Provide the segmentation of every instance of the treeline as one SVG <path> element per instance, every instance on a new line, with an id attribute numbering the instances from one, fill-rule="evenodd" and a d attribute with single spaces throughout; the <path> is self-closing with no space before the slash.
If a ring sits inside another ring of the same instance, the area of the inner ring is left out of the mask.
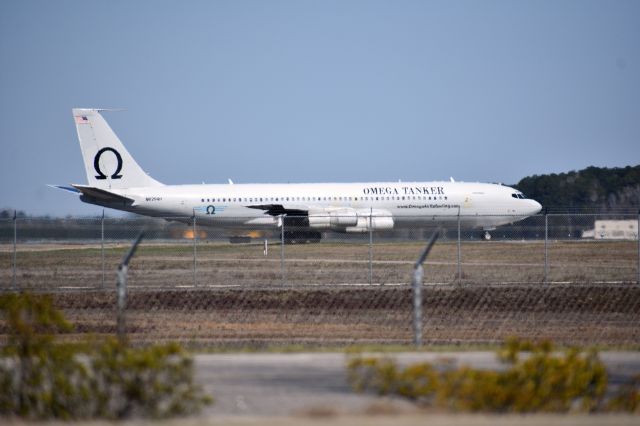
<path id="1" fill-rule="evenodd" d="M 23 211 L 16 211 L 12 209 L 6 208 L 2 208 L 4 209 L 0 209 L 0 219 L 11 219 L 14 217 L 14 213 L 16 217 L 21 218 L 27 217 L 27 214 Z"/>
<path id="2" fill-rule="evenodd" d="M 516 184 L 512 186 L 539 202 L 545 207 L 552 210 L 582 210 L 587 209 L 608 212 L 624 210 L 637 211 L 640 206 L 640 165 L 621 168 L 601 168 L 592 166 L 582 170 L 557 174 L 535 175 L 523 178 Z"/>

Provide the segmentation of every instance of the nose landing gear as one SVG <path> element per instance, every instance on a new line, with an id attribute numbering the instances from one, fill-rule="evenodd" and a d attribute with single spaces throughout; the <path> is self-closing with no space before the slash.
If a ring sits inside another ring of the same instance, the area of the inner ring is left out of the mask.
<path id="1" fill-rule="evenodd" d="M 481 239 L 485 241 L 488 241 L 492 239 L 491 235 L 489 231 L 484 231 L 481 235 Z"/>

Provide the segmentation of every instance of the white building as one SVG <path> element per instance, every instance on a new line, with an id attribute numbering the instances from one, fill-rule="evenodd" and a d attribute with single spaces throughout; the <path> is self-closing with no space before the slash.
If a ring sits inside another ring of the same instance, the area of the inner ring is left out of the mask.
<path id="1" fill-rule="evenodd" d="M 583 238 L 605 239 L 626 240 L 634 240 L 638 238 L 638 220 L 596 220 L 594 226 L 593 230 L 584 231 L 582 235 Z"/>

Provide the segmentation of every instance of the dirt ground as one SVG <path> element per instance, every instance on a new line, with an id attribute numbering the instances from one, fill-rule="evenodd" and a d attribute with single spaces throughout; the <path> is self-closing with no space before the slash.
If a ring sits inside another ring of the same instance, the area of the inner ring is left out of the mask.
<path id="1" fill-rule="evenodd" d="M 337 346 L 369 343 L 408 344 L 412 343 L 412 294 L 409 288 L 365 287 L 361 288 L 313 289 L 224 289 L 132 290 L 129 294 L 127 313 L 127 327 L 131 340 L 141 342 L 175 340 L 198 346 L 228 348 L 262 348 L 275 345 Z M 617 346 L 634 346 L 640 341 L 640 287 L 632 285 L 461 285 L 426 287 L 423 291 L 423 335 L 426 343 L 446 344 L 494 343 L 511 336 L 533 339 L 547 339 L 566 344 L 603 344 Z M 115 296 L 113 292 L 83 292 L 53 293 L 54 302 L 74 324 L 78 333 L 113 333 L 115 329 Z"/>
<path id="2" fill-rule="evenodd" d="M 178 340 L 204 346 L 233 347 L 304 344 L 320 346 L 377 343 L 410 343 L 412 339 L 412 299 L 410 284 L 415 258 L 423 247 L 422 243 L 377 243 L 370 248 L 366 243 L 350 241 L 284 246 L 285 260 L 281 262 L 281 246 L 271 246 L 266 256 L 261 245 L 200 242 L 196 245 L 145 241 L 130 264 L 128 326 L 132 339 L 140 341 Z M 458 248 L 455 241 L 437 242 L 425 266 L 423 301 L 423 333 L 425 342 L 450 344 L 493 343 L 514 335 L 529 338 L 548 338 L 566 344 L 638 345 L 640 341 L 640 286 L 636 283 L 638 255 L 637 241 L 550 241 L 548 245 L 548 283 L 544 283 L 544 244 L 540 241 L 462 242 L 460 249 L 460 277 L 458 277 Z M 13 282 L 13 255 L 8 245 L 0 245 L 0 279 L 3 289 L 24 289 L 50 293 L 81 333 L 112 333 L 115 329 L 115 269 L 128 246 L 114 243 L 105 245 L 104 256 L 100 246 L 48 244 L 20 244 L 16 256 L 17 264 L 15 286 Z"/>

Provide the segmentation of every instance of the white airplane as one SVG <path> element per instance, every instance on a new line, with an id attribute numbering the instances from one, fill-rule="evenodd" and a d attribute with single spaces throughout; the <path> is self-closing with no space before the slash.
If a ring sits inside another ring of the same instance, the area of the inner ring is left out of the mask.
<path id="1" fill-rule="evenodd" d="M 297 229 L 298 235 L 309 241 L 318 241 L 323 231 L 358 233 L 402 227 L 416 227 L 435 224 L 457 226 L 458 216 L 462 226 L 482 229 L 485 240 L 490 238 L 489 231 L 500 225 L 516 222 L 539 212 L 542 206 L 515 189 L 498 184 L 456 182 L 452 179 L 444 182 L 384 182 L 305 184 L 235 184 L 229 179 L 229 184 L 165 185 L 152 178 L 142 170 L 101 115 L 101 109 L 72 109 L 87 175 L 88 185 L 55 186 L 78 194 L 83 202 L 148 216 L 169 218 L 189 223 L 195 218 L 198 224 L 234 229 L 278 229 L 284 224 L 286 229 Z"/>

